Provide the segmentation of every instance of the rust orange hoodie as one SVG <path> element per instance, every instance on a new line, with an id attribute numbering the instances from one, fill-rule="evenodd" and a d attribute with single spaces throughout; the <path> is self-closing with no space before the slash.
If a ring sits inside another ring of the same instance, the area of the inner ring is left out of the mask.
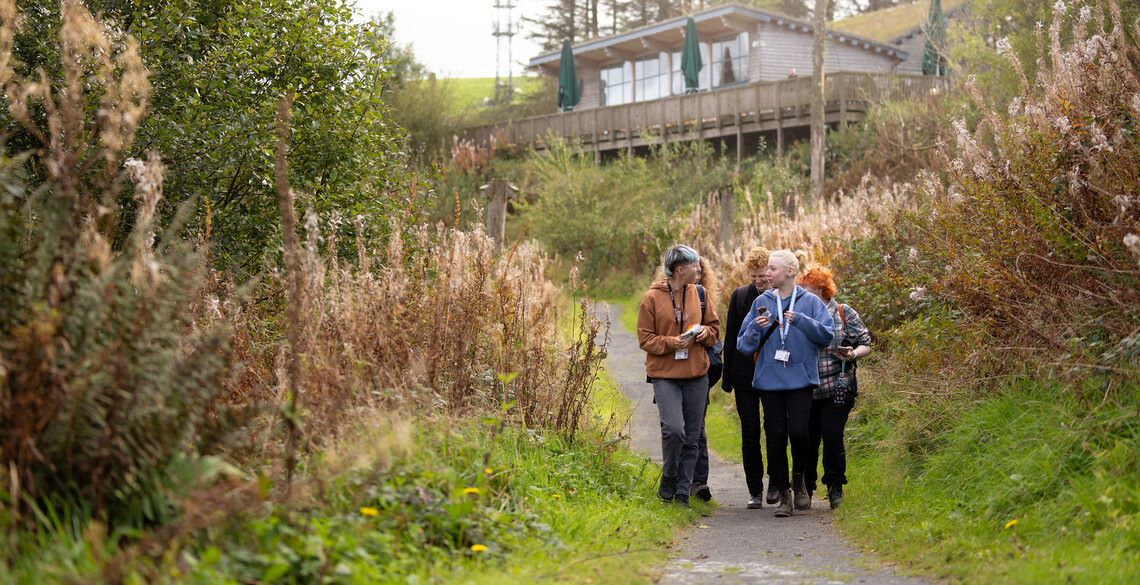
<path id="1" fill-rule="evenodd" d="M 683 297 L 683 326 L 680 330 L 674 316 L 674 305 L 671 301 L 669 289 L 664 280 L 654 283 L 644 295 L 639 306 L 637 322 L 637 333 L 640 347 L 646 352 L 646 375 L 652 378 L 686 379 L 701 376 L 708 371 L 709 361 L 705 346 L 693 341 L 687 347 L 689 351 L 687 359 L 679 360 L 675 358 L 675 353 L 666 343 L 665 338 L 677 336 L 697 323 L 712 328 L 714 335 L 708 339 L 705 345 L 713 346 L 719 337 L 720 323 L 712 298 L 707 299 L 703 322 L 699 296 L 695 284 L 686 285 L 685 291 L 673 290 L 673 298 L 677 307 L 681 307 Z"/>

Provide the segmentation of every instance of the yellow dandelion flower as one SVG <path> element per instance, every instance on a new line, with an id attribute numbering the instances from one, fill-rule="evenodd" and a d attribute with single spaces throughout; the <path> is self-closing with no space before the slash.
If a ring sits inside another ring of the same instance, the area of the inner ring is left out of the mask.
<path id="1" fill-rule="evenodd" d="M 476 487 L 466 487 L 463 491 L 464 495 L 476 495 L 480 493 L 480 489 Z"/>
<path id="2" fill-rule="evenodd" d="M 1004 524 L 1004 529 L 1010 529 L 1014 527 L 1019 523 L 1019 519 L 1015 518 L 1010 520 Z"/>
<path id="3" fill-rule="evenodd" d="M 483 471 L 487 475 L 492 475 L 494 472 L 492 468 L 490 467 L 485 467 Z"/>
<path id="4" fill-rule="evenodd" d="M 485 552 L 489 549 L 486 545 L 482 544 L 473 544 L 470 548 L 471 552 L 476 553 L 480 553 Z"/>
<path id="5" fill-rule="evenodd" d="M 361 515 L 373 517 L 379 515 L 379 509 L 372 507 L 361 507 L 360 511 Z"/>
<path id="6" fill-rule="evenodd" d="M 553 494 L 552 497 L 557 500 L 563 499 L 562 498 L 562 496 L 563 495 L 555 493 L 557 494 Z"/>

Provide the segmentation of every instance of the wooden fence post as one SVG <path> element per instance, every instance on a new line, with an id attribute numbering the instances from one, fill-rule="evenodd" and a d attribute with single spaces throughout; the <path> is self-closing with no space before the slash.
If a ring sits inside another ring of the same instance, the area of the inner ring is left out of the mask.
<path id="1" fill-rule="evenodd" d="M 489 200 L 487 209 L 486 228 L 488 235 L 494 239 L 496 253 L 501 250 L 505 236 L 505 223 L 508 201 L 516 197 L 518 193 L 518 189 L 506 180 L 497 178 L 489 183 L 480 187 L 481 194 Z"/>

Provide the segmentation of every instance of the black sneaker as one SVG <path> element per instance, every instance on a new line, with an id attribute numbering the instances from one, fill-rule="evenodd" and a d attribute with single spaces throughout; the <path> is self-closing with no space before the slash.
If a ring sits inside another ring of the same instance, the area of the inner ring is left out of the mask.
<path id="1" fill-rule="evenodd" d="M 780 491 L 776 489 L 769 483 L 766 496 L 765 502 L 771 505 L 779 503 L 780 499 Z"/>
<path id="2" fill-rule="evenodd" d="M 704 484 L 694 484 L 690 491 L 690 496 L 695 497 L 705 502 L 709 502 L 712 498 L 709 486 Z"/>
<path id="3" fill-rule="evenodd" d="M 690 508 L 688 497 L 682 494 L 675 494 L 673 498 L 673 503 L 680 507 L 685 508 Z"/>
<path id="4" fill-rule="evenodd" d="M 763 506 L 763 496 L 757 495 L 753 495 L 750 499 L 747 504 L 747 509 L 761 509 Z"/>
<path id="5" fill-rule="evenodd" d="M 828 487 L 827 493 L 830 506 L 831 509 L 837 509 L 840 505 L 843 499 L 843 493 L 842 484 L 836 484 Z"/>

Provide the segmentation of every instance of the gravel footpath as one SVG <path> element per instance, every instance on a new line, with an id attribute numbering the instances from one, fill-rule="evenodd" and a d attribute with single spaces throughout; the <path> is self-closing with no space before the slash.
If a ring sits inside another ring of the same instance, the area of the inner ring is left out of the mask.
<path id="1" fill-rule="evenodd" d="M 847 543 L 832 524 L 832 515 L 825 498 L 816 498 L 810 510 L 797 512 L 791 518 L 773 518 L 774 506 L 765 505 L 761 510 L 749 510 L 745 507 L 748 497 L 742 467 L 714 456 L 711 462 L 709 486 L 719 508 L 684 532 L 674 551 L 673 559 L 664 569 L 659 584 L 732 584 L 743 583 L 806 584 L 845 583 L 920 584 L 928 581 L 897 575 Z M 661 449 L 658 412 L 652 401 L 652 387 L 645 382 L 644 357 L 633 334 L 620 328 L 619 307 L 599 305 L 599 313 L 607 312 L 612 325 L 605 367 L 622 391 L 635 404 L 630 429 L 632 447 L 660 463 Z"/>

